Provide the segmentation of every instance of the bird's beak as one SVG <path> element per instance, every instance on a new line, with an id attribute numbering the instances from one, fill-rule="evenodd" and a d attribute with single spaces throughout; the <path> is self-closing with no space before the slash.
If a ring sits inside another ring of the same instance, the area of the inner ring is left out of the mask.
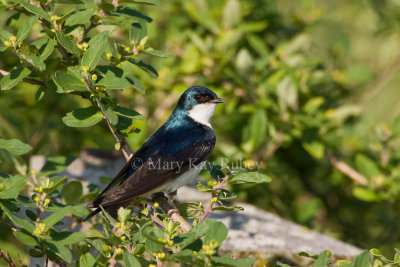
<path id="1" fill-rule="evenodd" d="M 221 98 L 217 98 L 209 101 L 210 103 L 214 103 L 218 104 L 219 103 L 223 103 L 224 101 L 225 100 Z"/>

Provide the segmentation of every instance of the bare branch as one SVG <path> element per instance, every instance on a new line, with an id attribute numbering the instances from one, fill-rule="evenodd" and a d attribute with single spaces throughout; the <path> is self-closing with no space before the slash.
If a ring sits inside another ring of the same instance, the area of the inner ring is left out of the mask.
<path id="1" fill-rule="evenodd" d="M 1 248 L 0 253 L 0 258 L 4 260 L 8 265 L 9 266 L 13 267 L 17 267 L 18 266 L 15 260 L 11 258 L 11 257 L 8 252 L 9 251 L 2 250 Z"/>
<path id="2" fill-rule="evenodd" d="M 157 202 L 164 211 L 165 213 L 171 217 L 174 222 L 178 222 L 179 223 L 181 228 L 184 233 L 188 232 L 190 230 L 190 226 L 182 217 L 179 213 L 179 211 L 171 206 L 168 202 L 168 200 L 163 193 L 156 193 L 153 197 L 153 202 Z"/>
<path id="3" fill-rule="evenodd" d="M 354 181 L 360 184 L 365 185 L 369 182 L 368 181 L 365 176 L 364 176 L 355 170 L 347 164 L 345 162 L 341 161 L 334 157 L 330 155 L 328 155 L 328 158 L 330 162 L 334 167 L 347 176 Z"/>
<path id="4" fill-rule="evenodd" d="M 47 85 L 44 82 L 37 80 L 29 78 L 23 78 L 22 81 L 28 83 L 38 85 L 43 86 Z"/>
<path id="5" fill-rule="evenodd" d="M 278 139 L 274 144 L 272 147 L 267 150 L 265 155 L 266 159 L 270 158 L 276 151 L 281 145 L 283 141 L 284 137 L 284 133 L 281 131 L 279 131 L 277 136 L 278 138 Z"/>
<path id="6" fill-rule="evenodd" d="M 120 144 L 120 148 L 122 151 L 127 161 L 128 161 L 133 153 L 130 147 L 126 141 L 124 137 L 120 136 L 118 132 L 115 130 L 110 121 L 104 113 L 100 105 L 100 101 L 96 96 L 87 78 L 84 79 L 86 87 L 90 93 L 92 93 L 96 98 L 96 104 L 98 108 L 103 114 L 103 118 L 106 122 L 109 129 L 118 143 Z"/>
<path id="7" fill-rule="evenodd" d="M 9 75 L 10 73 L 10 72 L 0 69 L 0 74 L 3 76 Z"/>
<path id="8" fill-rule="evenodd" d="M 218 186 L 217 193 L 213 195 L 213 198 L 218 196 L 219 192 L 227 185 L 227 182 L 230 176 L 231 176 L 231 171 L 230 173 L 229 169 L 225 177 L 219 182 Z M 201 216 L 200 221 L 204 221 L 212 211 L 214 203 L 215 203 L 214 201 L 210 200 L 208 206 L 204 209 L 204 213 L 202 217 Z"/>

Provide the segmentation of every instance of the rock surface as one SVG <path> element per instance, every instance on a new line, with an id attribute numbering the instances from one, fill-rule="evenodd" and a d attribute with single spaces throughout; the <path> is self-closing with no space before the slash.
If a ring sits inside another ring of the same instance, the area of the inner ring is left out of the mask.
<path id="1" fill-rule="evenodd" d="M 303 251 L 312 254 L 318 254 L 324 250 L 330 250 L 334 259 L 352 259 L 363 250 L 312 230 L 284 219 L 274 214 L 244 203 L 236 203 L 234 204 L 245 208 L 243 212 L 233 212 L 217 211 L 212 213 L 209 217 L 223 222 L 228 228 L 228 237 L 221 247 L 221 252 L 230 251 L 237 255 L 254 255 L 258 260 L 259 266 L 268 266 L 277 260 L 291 264 L 295 264 L 299 266 L 306 266 L 311 262 L 306 258 L 297 256 L 297 253 Z M 105 187 L 100 181 L 100 177 L 114 177 L 125 163 L 124 159 L 116 155 L 86 150 L 60 175 L 64 175 L 71 179 L 79 179 L 85 184 L 93 183 Z M 195 189 L 195 184 L 179 188 L 177 198 L 179 202 L 196 201 L 209 202 L 209 193 L 200 192 Z M 45 162 L 45 158 L 41 156 L 32 156 L 30 164 L 32 169 L 39 170 Z"/>

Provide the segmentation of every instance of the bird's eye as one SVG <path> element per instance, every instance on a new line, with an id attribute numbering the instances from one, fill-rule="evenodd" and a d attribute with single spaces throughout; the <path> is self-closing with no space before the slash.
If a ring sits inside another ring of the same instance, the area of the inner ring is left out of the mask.
<path id="1" fill-rule="evenodd" d="M 201 95 L 199 94 L 197 94 L 194 96 L 195 100 L 199 100 L 201 97 Z"/>

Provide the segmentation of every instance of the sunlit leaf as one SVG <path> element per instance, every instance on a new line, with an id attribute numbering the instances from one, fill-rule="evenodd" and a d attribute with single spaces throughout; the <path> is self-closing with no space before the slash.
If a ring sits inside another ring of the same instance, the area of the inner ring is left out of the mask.
<path id="1" fill-rule="evenodd" d="M 85 108 L 81 108 L 68 113 L 62 118 L 62 120 L 67 126 L 74 127 L 87 127 L 92 126 L 98 123 L 103 119 L 102 114 L 96 107 L 92 106 Z"/>
<path id="2" fill-rule="evenodd" d="M 27 77 L 31 72 L 28 68 L 24 67 L 18 67 L 14 69 L 10 72 L 10 73 L 2 78 L 0 82 L 0 89 L 3 90 L 8 90 L 14 87 L 20 82 L 21 82 L 23 78 Z"/>

